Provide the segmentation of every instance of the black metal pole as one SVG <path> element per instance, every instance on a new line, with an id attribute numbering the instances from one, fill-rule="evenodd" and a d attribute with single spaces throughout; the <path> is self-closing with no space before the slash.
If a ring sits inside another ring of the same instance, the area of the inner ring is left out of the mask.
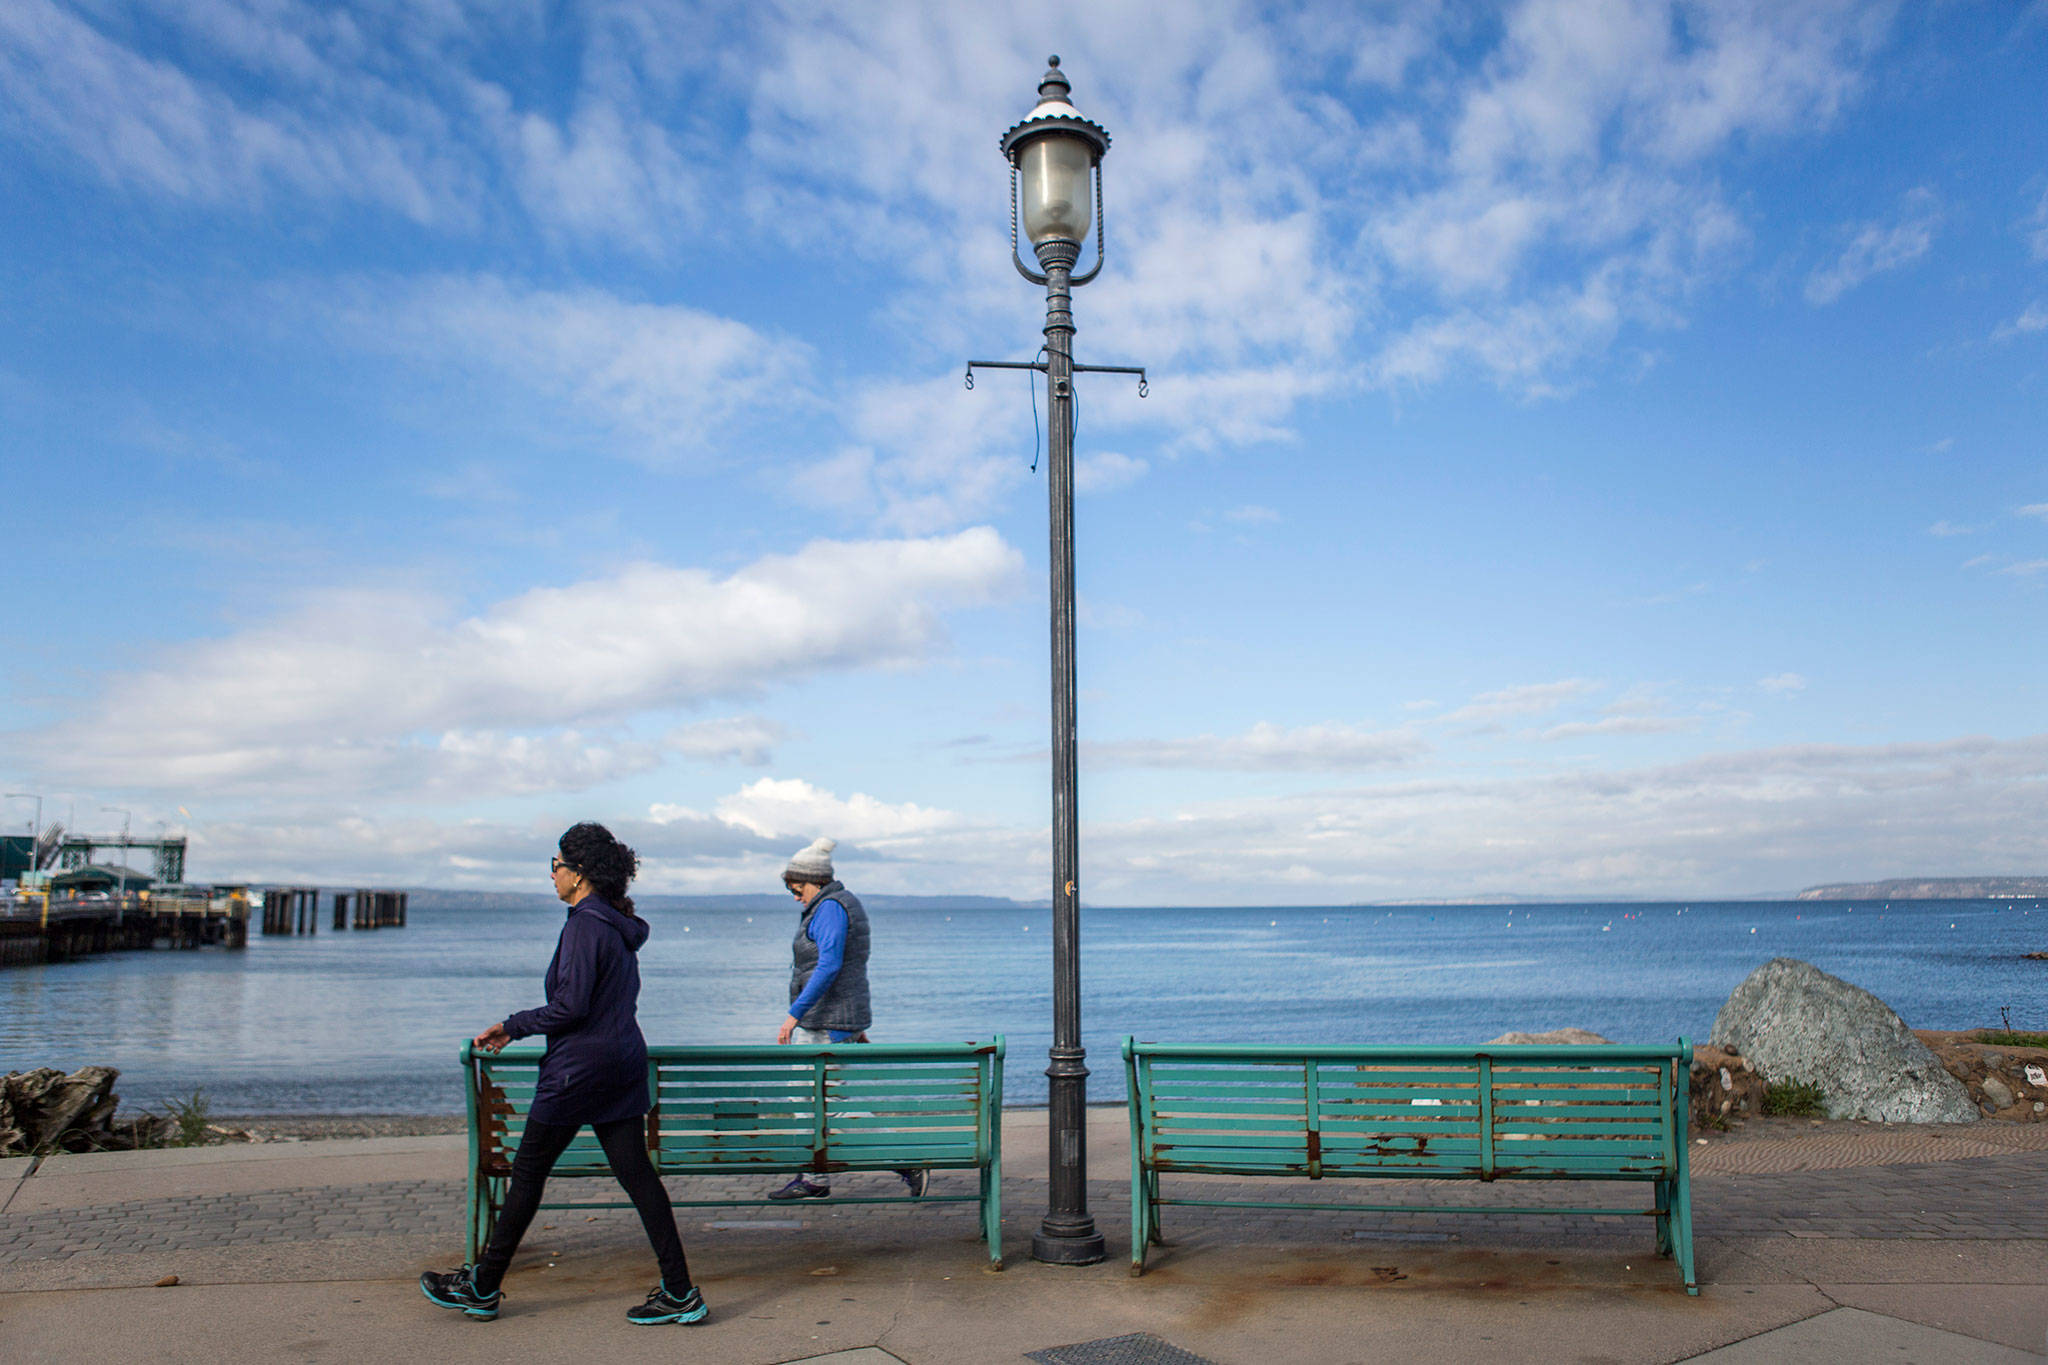
<path id="1" fill-rule="evenodd" d="M 1047 276 L 1046 365 L 1048 393 L 1048 470 L 1050 541 L 1052 714 L 1054 1034 L 1047 1067 L 1049 1110 L 1049 1207 L 1031 1246 L 1034 1259 L 1071 1266 L 1097 1263 L 1105 1257 L 1105 1241 L 1087 1208 L 1086 1122 L 1086 1067 L 1080 1020 L 1073 473 L 1071 272 L 1081 249 L 1075 241 L 1052 240 L 1038 246 L 1037 254 Z"/>

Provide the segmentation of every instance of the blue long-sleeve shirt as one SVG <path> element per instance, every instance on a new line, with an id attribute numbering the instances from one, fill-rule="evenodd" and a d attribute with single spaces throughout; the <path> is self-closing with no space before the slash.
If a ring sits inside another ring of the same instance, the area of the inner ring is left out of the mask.
<path id="1" fill-rule="evenodd" d="M 849 922 L 845 909 L 836 899 L 826 898 L 816 907 L 806 928 L 807 935 L 818 948 L 818 961 L 802 991 L 788 1008 L 790 1017 L 801 1019 L 829 990 L 842 970 Z"/>

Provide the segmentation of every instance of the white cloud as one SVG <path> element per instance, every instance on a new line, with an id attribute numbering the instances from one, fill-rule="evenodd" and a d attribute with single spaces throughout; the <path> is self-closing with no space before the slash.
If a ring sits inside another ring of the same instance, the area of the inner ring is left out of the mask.
<path id="1" fill-rule="evenodd" d="M 2039 261 L 2048 261 L 2048 192 L 2044 192 L 2041 198 L 2023 223 L 2023 231 L 2033 258 Z"/>
<path id="2" fill-rule="evenodd" d="M 1181 739 L 1098 742 L 1083 745 L 1083 759 L 1089 766 L 1288 772 L 1355 771 L 1411 764 L 1427 753 L 1429 746 L 1407 731 L 1369 732 L 1338 723 L 1285 728 L 1261 721 L 1239 736 L 1203 735 Z"/>
<path id="3" fill-rule="evenodd" d="M 1645 897 L 1786 890 L 1809 883 L 1958 866 L 2019 869 L 2037 865 L 2048 844 L 2048 813 L 2036 791 L 2048 775 L 2048 735 L 2008 741 L 1979 738 L 1874 747 L 1814 745 L 1724 754 L 1650 768 L 1487 780 L 1411 780 L 1351 790 L 1187 805 L 1165 817 L 1084 828 L 1097 898 L 1150 904 L 1166 886 L 1199 887 L 1214 901 L 1256 902 L 1289 882 L 1302 902 L 1506 892 Z"/>
<path id="4" fill-rule="evenodd" d="M 1149 464 L 1146 460 L 1111 451 L 1087 453 L 1077 457 L 1074 476 L 1076 493 L 1085 495 L 1112 492 L 1135 483 L 1149 471 Z"/>
<path id="5" fill-rule="evenodd" d="M 2031 578 L 2048 572 L 2048 559 L 2033 559 L 2008 564 L 1995 571 L 2000 574 L 2010 576 Z"/>
<path id="6" fill-rule="evenodd" d="M 1254 504 L 1247 504 L 1225 512 L 1224 516 L 1226 520 L 1248 525 L 1262 525 L 1278 523 L 1282 518 L 1278 511 L 1270 507 Z"/>
<path id="7" fill-rule="evenodd" d="M 2048 329 L 2048 303 L 2036 301 L 2028 306 L 2018 317 L 1997 327 L 1993 333 L 1993 341 L 2006 341 L 2018 336 L 2037 333 Z"/>
<path id="8" fill-rule="evenodd" d="M 1827 305 L 1875 275 L 1898 269 L 1927 254 L 1943 216 L 1939 205 L 1931 191 L 1920 187 L 1906 194 L 1896 221 L 1874 221 L 1860 225 L 1835 259 L 1811 272 L 1803 292 L 1808 301 L 1816 305 Z"/>
<path id="9" fill-rule="evenodd" d="M 1976 528 L 1944 520 L 1939 520 L 1928 528 L 1930 534 L 1939 537 L 1951 537 L 1974 534 Z"/>
<path id="10" fill-rule="evenodd" d="M 366 284 L 334 307 L 349 337 L 363 346 L 399 352 L 415 365 L 464 367 L 497 376 L 509 396 L 542 395 L 605 439 L 605 444 L 656 462 L 713 451 L 742 420 L 817 401 L 809 394 L 810 349 L 798 342 L 766 335 L 742 323 L 682 305 L 637 303 L 596 289 L 536 290 L 490 276 L 444 276 L 415 281 Z"/>
<path id="11" fill-rule="evenodd" d="M 2016 509 L 2016 515 L 2048 521 L 2048 502 L 2024 505 Z"/>
<path id="12" fill-rule="evenodd" d="M 1544 741 L 1554 741 L 1592 736 L 1662 734 L 1686 731 L 1695 727 L 1697 722 L 1687 717 L 1647 714 L 1615 714 L 1596 721 L 1568 722 L 1545 729 L 1539 736 Z"/>
<path id="13" fill-rule="evenodd" d="M 885 849 L 894 840 L 956 828 L 965 823 L 962 817 L 950 811 L 909 803 L 891 804 L 857 791 L 845 799 L 800 779 L 763 778 L 716 802 L 716 819 L 768 839 L 808 838 L 823 835 Z"/>
<path id="14" fill-rule="evenodd" d="M 199 203 L 254 208 L 280 190 L 338 204 L 366 202 L 426 224 L 472 220 L 478 178 L 450 142 L 450 122 L 432 101 L 336 57 L 362 45 L 369 36 L 347 15 L 287 3 L 269 7 L 261 20 L 238 7 L 214 4 L 173 7 L 158 16 L 189 30 L 199 53 L 232 69 L 215 77 L 140 54 L 122 40 L 131 25 L 116 14 L 83 15 L 47 0 L 13 0 L 0 8 L 0 117 L 48 152 L 77 158 L 109 183 Z M 269 99 L 234 93 L 235 80 L 253 70 L 293 88 L 289 98 Z M 407 22 L 428 24 L 423 12 Z"/>
<path id="15" fill-rule="evenodd" d="M 814 542 L 792 554 L 765 557 L 727 576 L 647 562 L 565 587 L 536 588 L 459 619 L 431 594 L 398 590 L 332 591 L 265 625 L 173 651 L 150 668 L 112 677 L 99 697 L 53 729 L 22 739 L 45 773 L 137 787 L 200 785 L 214 790 L 316 787 L 340 773 L 356 779 L 378 764 L 431 770 L 443 760 L 515 766 L 538 782 L 559 762 L 592 780 L 613 760 L 629 773 L 658 763 L 655 746 L 608 748 L 573 732 L 551 736 L 533 731 L 625 722 L 640 714 L 758 693 L 777 682 L 841 669 L 909 664 L 927 659 L 943 645 L 942 611 L 987 602 L 1015 589 L 1022 558 L 991 529 L 977 528 L 923 541 Z M 682 731 L 671 743 L 686 753 L 758 757 L 772 738 L 757 725 Z"/>
<path id="16" fill-rule="evenodd" d="M 1391 268 L 1383 284 L 1396 301 L 1418 294 L 1404 324 L 1399 313 L 1369 371 L 1383 385 L 1431 383 L 1468 364 L 1501 385 L 1535 395 L 1557 391 L 1562 374 L 1611 346 L 1628 325 L 1676 326 L 1685 300 L 1745 244 L 1749 230 L 1720 187 L 1709 161 L 1737 138 L 1794 136 L 1827 126 L 1858 87 L 1860 66 L 1881 38 L 1886 16 L 1840 8 L 1682 8 L 1656 0 L 1534 0 L 1508 12 L 1501 41 L 1471 75 L 1441 78 L 1428 105 L 1444 111 L 1403 169 L 1416 187 L 1366 211 L 1362 241 Z"/>
<path id="17" fill-rule="evenodd" d="M 1567 679 L 1549 683 L 1522 685 L 1479 695 L 1465 705 L 1430 719 L 1434 723 L 1450 725 L 1491 725 L 1507 718 L 1545 714 L 1573 700 L 1599 690 L 1600 684 L 1584 679 Z"/>
<path id="18" fill-rule="evenodd" d="M 1763 691 L 1782 694 L 1796 693 L 1805 690 L 1809 681 L 1802 675 L 1795 672 L 1786 672 L 1758 679 L 1756 686 Z"/>
<path id="19" fill-rule="evenodd" d="M 673 729 L 664 737 L 663 747 L 680 755 L 711 762 L 736 762 L 749 766 L 764 766 L 772 761 L 774 747 L 789 738 L 787 729 L 775 722 L 760 716 L 737 716 L 693 723 Z"/>
<path id="20" fill-rule="evenodd" d="M 1509 893 L 1652 898 L 1783 891 L 1814 883 L 1960 868 L 2021 871 L 2038 866 L 2048 846 L 2048 809 L 2037 796 L 2048 775 L 2048 735 L 2005 740 L 1977 737 L 1881 746 L 1807 745 L 1727 753 L 1642 768 L 1490 778 L 1413 777 L 1286 796 L 1187 803 L 1153 818 L 1083 822 L 1092 903 L 1270 903 L 1278 895 L 1302 903 Z M 803 781 L 753 782 L 719 801 L 715 815 L 667 804 L 642 821 L 606 820 L 642 856 L 644 890 L 770 890 L 787 854 L 821 832 L 843 839 L 837 856 L 862 889 L 905 892 L 975 891 L 1042 898 L 1049 855 L 1044 826 L 983 826 L 950 812 L 858 794 L 844 798 Z M 497 887 L 529 884 L 563 826 L 588 813 L 568 806 L 526 823 L 369 818 L 342 809 L 272 808 L 262 820 L 196 823 L 193 863 L 268 879 Z"/>

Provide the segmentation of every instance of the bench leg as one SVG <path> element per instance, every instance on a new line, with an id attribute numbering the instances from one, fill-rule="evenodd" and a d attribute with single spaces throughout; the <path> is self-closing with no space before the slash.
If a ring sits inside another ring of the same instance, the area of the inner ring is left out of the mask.
<path id="1" fill-rule="evenodd" d="M 992 1270 L 999 1271 L 1003 1269 L 1001 1250 L 1000 1207 L 1000 1171 L 998 1161 L 992 1158 L 991 1162 L 981 1170 L 981 1212 L 984 1236 L 986 1241 Z"/>
<path id="2" fill-rule="evenodd" d="M 1673 1256 L 1672 1216 L 1671 1211 L 1671 1188 L 1668 1182 L 1660 1180 L 1654 1183 L 1655 1209 L 1656 1252 L 1660 1257 L 1669 1258 Z"/>
<path id="3" fill-rule="evenodd" d="M 1694 1255 L 1691 1199 L 1689 1180 L 1682 1179 L 1676 1182 L 1672 1212 L 1674 1253 L 1688 1293 L 1695 1296 L 1699 1294 Z"/>
<path id="4" fill-rule="evenodd" d="M 1157 1171 L 1151 1171 L 1146 1174 L 1146 1197 L 1148 1212 L 1149 1240 L 1152 1245 L 1165 1245 L 1163 1234 L 1163 1226 L 1159 1203 L 1159 1177 Z"/>

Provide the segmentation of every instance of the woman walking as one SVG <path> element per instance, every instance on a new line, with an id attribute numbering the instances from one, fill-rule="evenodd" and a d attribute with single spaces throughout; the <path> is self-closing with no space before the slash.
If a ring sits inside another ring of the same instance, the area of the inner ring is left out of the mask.
<path id="1" fill-rule="evenodd" d="M 423 1273 L 420 1289 L 431 1302 L 486 1321 L 498 1315 L 501 1281 L 539 1205 L 547 1175 L 583 1125 L 592 1126 L 614 1174 L 634 1203 L 659 1263 L 662 1278 L 644 1304 L 627 1310 L 627 1319 L 635 1324 L 694 1323 L 704 1320 L 709 1310 L 692 1282 L 670 1203 L 644 1147 L 644 1119 L 652 1104 L 647 1085 L 647 1049 L 635 1015 L 640 980 L 635 955 L 650 933 L 625 891 L 639 860 L 602 825 L 585 822 L 565 831 L 551 865 L 555 893 L 570 909 L 545 979 L 546 1005 L 515 1013 L 476 1036 L 475 1046 L 494 1053 L 513 1040 L 540 1033 L 548 1038 L 522 1138 L 512 1164 L 509 1188 L 489 1243 L 477 1263 L 453 1271 Z"/>

